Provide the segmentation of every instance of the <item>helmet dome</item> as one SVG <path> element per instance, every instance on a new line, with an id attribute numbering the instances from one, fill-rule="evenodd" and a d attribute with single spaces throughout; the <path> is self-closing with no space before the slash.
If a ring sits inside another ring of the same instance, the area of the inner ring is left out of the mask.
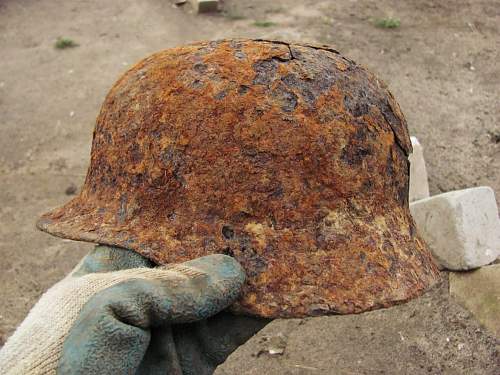
<path id="1" fill-rule="evenodd" d="M 89 170 L 81 193 L 67 204 L 44 215 L 38 222 L 39 228 L 56 236 L 123 247 L 137 252 L 159 264 L 179 262 L 214 253 L 224 253 L 235 257 L 247 271 L 247 281 L 240 300 L 231 308 L 237 312 L 266 317 L 295 317 L 337 313 L 355 313 L 396 304 L 419 295 L 436 280 L 438 273 L 427 247 L 417 234 L 408 206 L 409 166 L 408 158 L 411 148 L 406 122 L 398 105 L 383 83 L 367 71 L 331 48 L 262 40 L 223 40 L 212 42 L 202 42 L 159 52 L 139 62 L 121 77 L 107 95 L 96 122 Z"/>

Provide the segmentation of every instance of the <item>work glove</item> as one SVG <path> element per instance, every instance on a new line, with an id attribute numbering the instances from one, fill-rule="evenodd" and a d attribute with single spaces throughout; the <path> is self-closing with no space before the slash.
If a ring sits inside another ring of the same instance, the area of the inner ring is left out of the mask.
<path id="1" fill-rule="evenodd" d="M 243 269 L 233 258 L 223 255 L 211 255 L 183 263 L 154 268 L 148 260 L 133 251 L 98 245 L 70 274 L 44 294 L 0 352 L 0 374 L 7 374 L 202 374 L 210 374 L 236 347 L 244 342 L 268 322 L 264 320 L 235 316 L 226 312 L 217 314 L 235 301 L 239 294 L 245 278 Z"/>

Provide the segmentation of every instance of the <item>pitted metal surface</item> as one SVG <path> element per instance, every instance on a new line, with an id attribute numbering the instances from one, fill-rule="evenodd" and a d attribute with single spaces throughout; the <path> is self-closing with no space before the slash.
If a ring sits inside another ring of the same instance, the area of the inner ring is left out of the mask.
<path id="1" fill-rule="evenodd" d="M 266 317 L 293 317 L 340 313 L 355 313 L 400 303 L 419 295 L 437 279 L 438 272 L 426 247 L 416 232 L 408 207 L 409 155 L 411 148 L 405 118 L 385 85 L 364 69 L 331 48 L 261 40 L 222 40 L 194 44 L 162 51 L 141 61 L 121 77 L 108 94 L 96 122 L 90 167 L 81 194 L 62 207 L 44 215 L 38 223 L 38 228 L 60 237 L 119 246 L 134 250 L 159 264 L 179 262 L 214 253 L 223 253 L 235 257 L 247 271 L 247 281 L 240 300 L 232 307 L 235 312 Z"/>

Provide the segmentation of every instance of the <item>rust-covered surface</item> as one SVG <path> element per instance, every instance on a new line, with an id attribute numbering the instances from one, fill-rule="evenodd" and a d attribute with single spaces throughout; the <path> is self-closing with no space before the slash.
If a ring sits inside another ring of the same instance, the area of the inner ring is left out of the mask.
<path id="1" fill-rule="evenodd" d="M 418 236 L 408 208 L 408 157 L 411 147 L 405 120 L 397 104 L 382 82 L 356 64 L 329 48 L 259 40 L 224 40 L 213 42 L 203 42 L 160 52 L 141 61 L 120 78 L 108 94 L 96 122 L 90 168 L 81 194 L 64 206 L 43 216 L 38 223 L 40 229 L 61 237 L 119 246 L 132 249 L 160 264 L 183 261 L 212 253 L 224 253 L 235 257 L 246 269 L 248 279 L 241 298 L 233 307 L 233 311 L 267 317 L 294 317 L 336 313 L 355 313 L 400 303 L 420 294 L 437 279 L 438 272 L 425 245 Z"/>

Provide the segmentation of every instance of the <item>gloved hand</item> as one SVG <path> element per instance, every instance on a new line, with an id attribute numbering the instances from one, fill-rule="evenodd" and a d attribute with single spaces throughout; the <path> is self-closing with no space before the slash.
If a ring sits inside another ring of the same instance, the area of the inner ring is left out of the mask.
<path id="1" fill-rule="evenodd" d="M 264 320 L 235 316 L 225 312 L 205 320 L 227 307 L 237 298 L 245 278 L 243 269 L 233 258 L 222 255 L 211 255 L 180 264 L 154 268 L 148 260 L 132 251 L 104 246 L 98 246 L 80 262 L 73 272 L 45 293 L 0 352 L 0 374 L 11 374 L 210 374 L 236 347 L 244 342 L 268 322 Z"/>

